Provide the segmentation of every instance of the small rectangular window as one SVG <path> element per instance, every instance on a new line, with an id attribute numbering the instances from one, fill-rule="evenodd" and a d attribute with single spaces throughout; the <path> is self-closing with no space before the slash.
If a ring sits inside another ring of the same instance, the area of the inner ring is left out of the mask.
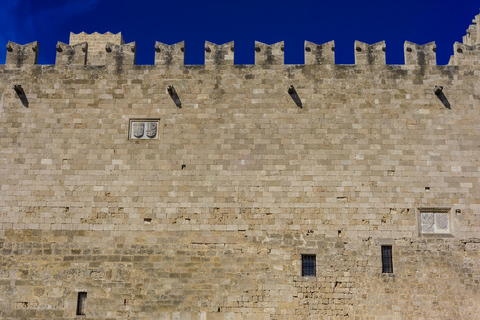
<path id="1" fill-rule="evenodd" d="M 316 255 L 302 255 L 302 276 L 316 276 Z"/>
<path id="2" fill-rule="evenodd" d="M 77 307 L 76 315 L 78 316 L 81 315 L 85 315 L 85 305 L 87 296 L 87 292 L 78 292 Z"/>
<path id="3" fill-rule="evenodd" d="M 393 273 L 393 269 L 392 252 L 392 246 L 381 246 L 382 260 L 382 273 Z"/>

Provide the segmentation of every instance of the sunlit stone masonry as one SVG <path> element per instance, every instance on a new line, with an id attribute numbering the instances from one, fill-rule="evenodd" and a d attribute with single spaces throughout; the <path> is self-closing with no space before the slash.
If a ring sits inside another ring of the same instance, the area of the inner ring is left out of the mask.
<path id="1" fill-rule="evenodd" d="M 420 45 L 405 41 L 405 65 L 385 65 L 386 42 L 370 44 L 354 42 L 355 65 L 335 65 L 334 41 L 323 44 L 305 42 L 305 65 L 284 65 L 284 42 L 273 44 L 256 43 L 254 65 L 234 65 L 234 43 L 218 44 L 205 42 L 205 65 L 184 65 L 185 43 L 151 45 L 156 54 L 152 65 L 135 65 L 136 43 L 125 43 L 121 34 L 70 34 L 70 44 L 58 42 L 55 65 L 36 65 L 40 45 L 8 43 L 6 63 L 0 66 L 0 319 L 168 320 L 441 319 L 478 319 L 480 314 L 480 18 L 478 14 L 461 43 L 455 43 L 449 65 L 436 65 L 435 43 Z"/>

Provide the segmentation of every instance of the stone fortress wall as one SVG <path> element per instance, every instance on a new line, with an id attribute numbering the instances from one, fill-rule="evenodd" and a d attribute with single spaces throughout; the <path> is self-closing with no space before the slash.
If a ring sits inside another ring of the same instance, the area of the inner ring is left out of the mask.
<path id="1" fill-rule="evenodd" d="M 454 54 L 447 66 L 436 66 L 435 44 L 405 43 L 405 65 L 385 65 L 385 42 L 371 45 L 355 42 L 355 65 L 334 64 L 334 41 L 321 45 L 305 42 L 305 65 L 284 65 L 282 44 L 255 43 L 255 65 L 233 65 L 234 44 L 205 44 L 205 65 L 184 65 L 184 44 L 155 44 L 155 65 L 135 65 L 135 43 L 125 44 L 120 34 L 71 34 L 70 44 L 58 43 L 56 65 L 36 65 L 39 45 L 8 43 L 6 64 L 0 66 L 0 319 L 179 319 L 198 320 L 363 319 L 477 319 L 480 312 L 480 164 L 480 38 L 478 14 L 462 43 L 454 43 Z M 302 255 L 315 258 L 315 275 L 302 276 Z M 382 270 L 382 248 L 392 248 L 393 273 Z"/>

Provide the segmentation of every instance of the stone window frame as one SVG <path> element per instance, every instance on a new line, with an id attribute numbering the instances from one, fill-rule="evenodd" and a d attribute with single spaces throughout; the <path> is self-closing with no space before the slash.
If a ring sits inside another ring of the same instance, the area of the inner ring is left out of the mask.
<path id="1" fill-rule="evenodd" d="M 147 141 L 158 140 L 160 135 L 160 130 L 159 132 L 160 126 L 160 118 L 148 118 L 144 117 L 146 118 L 129 118 L 127 137 L 128 141 L 139 141 L 137 142 L 143 141 Z M 156 136 L 152 138 L 147 137 L 137 138 L 132 137 L 132 133 L 133 125 L 134 122 L 156 122 L 157 126 L 157 129 Z"/>
<path id="2" fill-rule="evenodd" d="M 418 235 L 421 237 L 453 237 L 453 231 L 451 209 L 450 207 L 421 207 L 417 209 L 418 214 L 417 215 L 417 223 Z M 446 214 L 448 219 L 448 232 L 422 232 L 422 213 L 441 214 Z"/>

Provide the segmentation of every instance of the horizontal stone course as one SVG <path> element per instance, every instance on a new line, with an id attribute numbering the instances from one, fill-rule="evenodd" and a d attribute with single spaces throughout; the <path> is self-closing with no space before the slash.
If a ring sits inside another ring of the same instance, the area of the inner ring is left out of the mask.
<path id="1" fill-rule="evenodd" d="M 155 66 L 127 64 L 88 65 L 78 63 L 83 58 L 63 56 L 64 62 L 49 67 L 26 63 L 0 65 L 0 173 L 0 319 L 269 319 L 475 319 L 480 307 L 478 290 L 480 242 L 478 140 L 478 74 L 475 63 L 457 53 L 451 66 L 434 65 L 431 51 L 424 61 L 421 52 L 433 48 L 410 45 L 412 58 L 405 66 L 382 65 L 382 44 L 359 44 L 361 65 L 333 65 L 330 42 L 320 47 L 308 42 L 311 60 L 305 65 L 283 65 L 282 44 L 269 45 L 258 43 L 260 64 L 247 66 L 232 65 L 233 45 L 208 44 L 209 63 L 204 66 L 183 65 L 183 43 L 171 46 L 157 43 Z M 381 246 L 392 246 L 393 273 L 382 273 Z M 302 254 L 315 255 L 316 276 L 302 276 L 302 258 Z M 110 34 L 97 47 L 110 41 L 119 53 L 130 47 Z M 87 292 L 84 316 L 76 316 L 78 292 Z M 441 228 L 429 228 L 425 216 L 444 215 Z M 158 124 L 138 127 L 137 136 L 152 135 L 152 139 L 134 139 L 132 121 Z M 78 42 L 88 42 L 99 35 L 78 35 Z M 422 220 L 426 230 L 449 230 L 445 232 L 422 233 Z M 21 85 L 24 93 L 13 90 L 13 83 Z M 70 49 L 62 43 L 62 53 Z M 367 55 L 373 49 L 374 61 Z M 80 45 L 73 54 L 83 52 Z"/>

